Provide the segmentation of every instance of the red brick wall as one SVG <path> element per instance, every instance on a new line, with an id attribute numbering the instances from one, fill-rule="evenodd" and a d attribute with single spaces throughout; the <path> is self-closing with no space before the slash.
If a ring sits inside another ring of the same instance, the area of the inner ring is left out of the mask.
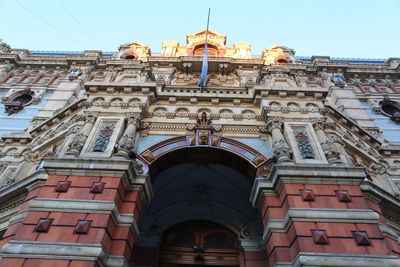
<path id="1" fill-rule="evenodd" d="M 10 227 L 6 232 L 2 241 L 1 246 L 11 240 L 86 243 L 102 244 L 107 254 L 111 255 L 124 256 L 129 263 L 132 259 L 132 250 L 134 243 L 134 234 L 129 226 L 117 226 L 110 214 L 84 213 L 75 212 L 33 211 L 30 210 L 23 221 Z M 26 210 L 29 205 L 29 201 L 35 198 L 50 198 L 84 200 L 104 200 L 113 201 L 116 205 L 120 214 L 134 214 L 135 218 L 139 218 L 142 204 L 139 193 L 135 191 L 126 191 L 121 178 L 109 177 L 65 176 L 49 176 L 44 186 L 36 189 L 29 193 L 20 210 L 21 211 Z M 96 262 L 82 261 L 35 259 L 4 258 L 0 263 L 1 266 L 55 266 L 59 267 L 64 266 L 97 266 Z M 51 219 L 52 223 L 48 231 L 44 233 L 35 232 L 35 227 L 40 219 Z M 90 226 L 87 234 L 78 234 L 74 232 L 78 220 L 86 220 L 90 221 Z M 55 188 L 60 181 L 69 181 L 70 185 L 67 192 L 56 192 Z M 104 189 L 102 193 L 91 193 L 91 189 L 94 182 L 100 182 L 104 183 Z"/>
<path id="2" fill-rule="evenodd" d="M 274 266 L 277 261 L 292 262 L 299 252 L 345 253 L 362 254 L 372 254 L 385 255 L 398 254 L 399 250 L 399 245 L 394 241 L 382 235 L 377 223 L 355 223 L 333 222 L 311 222 L 293 221 L 286 232 L 274 232 L 266 239 L 266 247 L 267 255 L 270 266 Z M 380 210 L 377 204 L 371 202 L 364 198 L 363 194 L 358 186 L 336 185 L 285 184 L 279 196 L 265 196 L 264 202 L 261 211 L 264 224 L 265 226 L 270 219 L 276 219 L 283 220 L 286 215 L 289 208 L 318 208 L 341 209 L 371 209 L 380 213 Z M 371 243 L 369 246 L 362 246 L 357 244 L 353 236 L 354 231 L 361 231 L 366 233 Z M 326 235 L 328 240 L 328 244 L 316 244 L 313 239 L 312 230 L 325 230 Z M 344 190 L 348 192 L 351 199 L 351 202 L 341 202 L 336 193 L 339 190 Z M 314 195 L 314 200 L 310 201 L 303 200 L 302 193 L 306 189 L 311 189 Z"/>

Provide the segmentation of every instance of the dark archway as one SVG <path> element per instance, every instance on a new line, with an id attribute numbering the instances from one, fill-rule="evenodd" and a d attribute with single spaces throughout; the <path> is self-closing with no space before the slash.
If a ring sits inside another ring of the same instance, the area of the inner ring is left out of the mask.
<path id="1" fill-rule="evenodd" d="M 140 234 L 137 243 L 135 263 L 147 266 L 158 266 L 161 255 L 162 237 L 165 232 L 173 226 L 186 221 L 197 220 L 220 224 L 236 235 L 238 242 L 238 247 L 242 253 L 248 249 L 264 253 L 262 238 L 263 228 L 259 210 L 253 207 L 249 201 L 254 179 L 258 174 L 261 167 L 272 162 L 254 149 L 232 139 L 218 137 L 218 143 L 211 141 L 213 136 L 211 136 L 208 145 L 198 145 L 198 140 L 192 141 L 197 136 L 183 136 L 169 139 L 150 148 L 141 153 L 138 158 L 144 165 L 143 170 L 151 176 L 154 195 L 150 203 L 144 205 L 139 226 Z M 189 146 L 193 143 L 197 145 Z"/>

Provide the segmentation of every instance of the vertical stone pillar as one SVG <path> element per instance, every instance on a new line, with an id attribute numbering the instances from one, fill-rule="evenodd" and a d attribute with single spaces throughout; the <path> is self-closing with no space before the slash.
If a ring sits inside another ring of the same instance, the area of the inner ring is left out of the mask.
<path id="1" fill-rule="evenodd" d="M 116 147 L 117 152 L 113 155 L 113 158 L 122 158 L 127 159 L 129 160 L 133 152 L 133 151 L 135 144 L 135 139 L 137 130 L 140 126 L 142 122 L 142 118 L 141 117 L 137 115 L 133 115 L 133 116 L 127 118 L 127 125 L 122 137 L 120 139 Z"/>
<path id="2" fill-rule="evenodd" d="M 326 126 L 327 128 L 327 123 L 325 119 L 321 119 L 319 120 L 313 121 L 313 125 L 320 143 L 324 153 L 329 163 L 333 163 L 333 164 L 337 163 L 341 163 L 339 153 L 334 148 L 331 144 L 327 137 L 325 131 Z"/>
<path id="3" fill-rule="evenodd" d="M 266 127 L 267 131 L 271 134 L 272 138 L 272 144 L 273 152 L 275 157 L 278 162 L 291 161 L 290 157 L 291 155 L 291 151 L 289 147 L 286 142 L 282 133 L 282 126 L 283 124 L 281 120 L 277 119 L 272 119 L 268 121 L 267 122 Z"/>
<path id="4" fill-rule="evenodd" d="M 85 124 L 81 131 L 77 134 L 75 136 L 72 141 L 69 145 L 69 149 L 67 150 L 66 155 L 73 156 L 78 156 L 82 149 L 86 140 L 90 133 L 93 127 L 96 117 L 92 115 L 87 115 L 85 119 Z"/>

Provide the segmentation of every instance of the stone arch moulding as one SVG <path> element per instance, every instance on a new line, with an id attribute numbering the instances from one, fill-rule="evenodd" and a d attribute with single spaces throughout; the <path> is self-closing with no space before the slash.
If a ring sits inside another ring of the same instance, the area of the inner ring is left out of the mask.
<path id="1" fill-rule="evenodd" d="M 256 169 L 256 177 L 263 177 L 267 176 L 271 167 L 274 162 L 273 159 L 268 158 L 260 152 L 253 148 L 234 139 L 214 135 L 207 132 L 200 132 L 195 135 L 189 135 L 174 137 L 158 143 L 146 149 L 135 157 L 137 164 L 136 171 L 141 174 L 149 172 L 149 166 L 162 156 L 170 152 L 181 149 L 192 148 L 207 148 L 223 150 L 234 154 L 240 157 L 246 161 Z"/>

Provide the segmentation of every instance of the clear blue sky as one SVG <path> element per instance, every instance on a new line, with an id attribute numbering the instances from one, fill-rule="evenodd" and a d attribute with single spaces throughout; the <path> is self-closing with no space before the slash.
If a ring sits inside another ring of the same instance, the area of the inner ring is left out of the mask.
<path id="1" fill-rule="evenodd" d="M 164 0 L 160 1 L 116 0 L 110 1 L 88 0 L 0 0 L 0 37 L 14 48 L 26 48 L 32 50 L 47 50 L 80 51 L 93 49 L 107 51 L 116 51 L 119 45 L 132 41 L 138 41 L 149 45 L 154 53 L 160 52 L 162 40 L 176 40 L 184 44 L 185 34 L 206 28 L 207 7 L 211 7 L 210 29 L 228 35 L 228 46 L 237 41 L 249 41 L 252 45 L 252 55 L 260 55 L 264 48 L 279 44 L 293 48 L 298 56 L 326 55 L 334 57 L 346 57 L 379 58 L 400 57 L 400 0 L 337 0 L 333 1 L 313 0 L 297 0 L 223 1 L 219 0 L 191 1 Z"/>

